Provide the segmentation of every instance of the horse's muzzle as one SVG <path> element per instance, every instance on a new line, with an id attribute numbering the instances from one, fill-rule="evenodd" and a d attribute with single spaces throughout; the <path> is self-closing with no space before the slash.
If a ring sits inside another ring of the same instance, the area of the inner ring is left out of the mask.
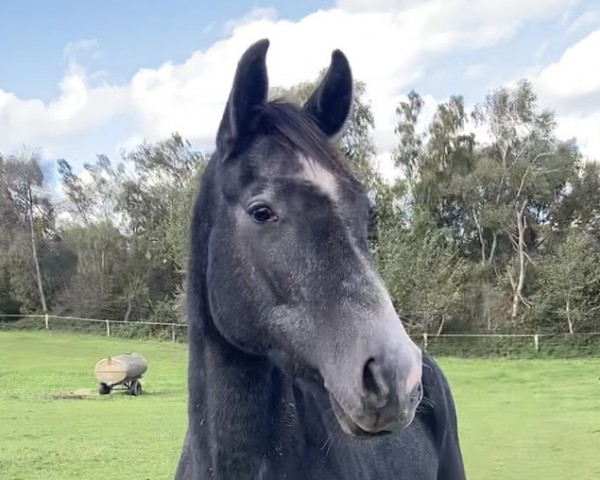
<path id="1" fill-rule="evenodd" d="M 338 390 L 347 394 L 335 395 L 330 389 L 330 395 L 333 409 L 342 428 L 348 434 L 359 437 L 365 437 L 395 432 L 407 427 L 413 421 L 416 410 L 423 396 L 423 390 L 421 381 L 422 369 L 421 350 L 409 340 L 401 350 L 385 350 L 377 356 L 369 356 L 363 364 L 359 381 L 354 382 L 354 391 Z"/>

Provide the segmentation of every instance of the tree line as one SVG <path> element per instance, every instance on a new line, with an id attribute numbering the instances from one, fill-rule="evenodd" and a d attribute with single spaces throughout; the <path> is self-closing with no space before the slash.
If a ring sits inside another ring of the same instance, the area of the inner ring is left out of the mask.
<path id="1" fill-rule="evenodd" d="M 513 87 L 496 88 L 470 110 L 461 96 L 454 96 L 438 106 L 428 126 L 420 128 L 424 99 L 414 90 L 397 107 L 396 146 L 392 157 L 402 176 L 390 182 L 374 167 L 376 150 L 372 136 L 375 120 L 362 82 L 356 80 L 354 106 L 349 124 L 337 145 L 369 190 L 375 211 L 371 243 L 375 262 L 388 286 L 394 302 L 411 331 L 419 333 L 599 332 L 600 326 L 600 164 L 583 159 L 575 140 L 558 140 L 554 112 L 540 109 L 532 85 L 524 80 Z M 56 200 L 39 156 L 31 152 L 0 156 L 0 315 L 41 312 L 90 318 L 185 322 L 184 295 L 189 217 L 199 178 L 209 157 L 197 151 L 177 133 L 164 141 L 141 144 L 114 161 L 101 154 L 77 174 L 65 158 L 56 162 L 62 195 Z M 273 88 L 272 95 L 303 102 L 323 75 L 289 89 Z"/>

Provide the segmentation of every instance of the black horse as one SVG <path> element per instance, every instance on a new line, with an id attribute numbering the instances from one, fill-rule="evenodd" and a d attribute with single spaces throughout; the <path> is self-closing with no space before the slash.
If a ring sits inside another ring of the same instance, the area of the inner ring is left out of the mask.
<path id="1" fill-rule="evenodd" d="M 371 264 L 368 245 L 370 202 L 366 192 L 339 155 L 334 144 L 350 113 L 353 91 L 352 71 L 344 54 L 336 49 L 323 81 L 303 107 L 267 99 L 268 83 L 265 58 L 270 41 L 262 40 L 252 45 L 241 57 L 217 136 L 217 147 L 204 172 L 192 215 L 187 294 L 189 326 L 189 423 L 175 479 L 179 480 L 310 479 L 369 479 L 452 480 L 465 478 L 458 438 L 455 409 L 449 387 L 439 367 L 413 343 L 405 331 L 383 283 Z"/>

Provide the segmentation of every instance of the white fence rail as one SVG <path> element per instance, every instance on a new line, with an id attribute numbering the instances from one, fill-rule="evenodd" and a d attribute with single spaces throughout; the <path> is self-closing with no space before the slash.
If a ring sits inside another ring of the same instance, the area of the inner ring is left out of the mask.
<path id="1" fill-rule="evenodd" d="M 1 314 L 0 318 L 25 318 L 38 319 L 44 322 L 46 331 L 51 329 L 51 319 L 71 321 L 76 322 L 102 324 L 106 325 L 106 335 L 111 337 L 111 325 L 123 324 L 126 325 L 137 325 L 158 326 L 171 327 L 172 337 L 172 341 L 175 341 L 177 328 L 183 328 L 187 329 L 188 325 L 184 324 L 161 322 L 135 321 L 102 319 L 95 319 L 79 317 L 65 316 L 60 316 L 48 314 L 26 315 Z"/>
<path id="2" fill-rule="evenodd" d="M 76 322 L 86 323 L 104 324 L 106 328 L 106 336 L 111 336 L 111 325 L 134 325 L 159 326 L 170 327 L 171 331 L 171 340 L 175 342 L 177 329 L 187 329 L 187 324 L 160 322 L 96 319 L 67 316 L 60 316 L 48 314 L 25 315 L 0 314 L 0 320 L 7 318 L 24 318 L 39 319 L 44 325 L 46 330 L 51 330 L 52 319 Z M 600 332 L 584 333 L 539 333 L 525 334 L 521 333 L 517 334 L 478 334 L 474 333 L 456 334 L 430 334 L 426 333 L 418 334 L 412 334 L 411 337 L 416 341 L 420 341 L 426 351 L 430 340 L 440 338 L 511 338 L 515 339 L 520 338 L 526 338 L 530 339 L 535 352 L 539 352 L 540 346 L 540 339 L 556 337 L 571 338 L 583 338 L 600 337 Z"/>

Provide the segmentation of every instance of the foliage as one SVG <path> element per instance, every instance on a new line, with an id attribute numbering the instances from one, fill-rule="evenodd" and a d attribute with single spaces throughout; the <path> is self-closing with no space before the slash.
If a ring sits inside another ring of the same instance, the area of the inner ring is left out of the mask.
<path id="1" fill-rule="evenodd" d="M 65 199 L 60 204 L 60 214 L 56 215 L 57 206 L 45 192 L 48 188 L 37 158 L 15 157 L 0 159 L 0 176 L 2 211 L 0 219 L 0 236 L 3 248 L 0 254 L 0 304 L 5 311 L 43 311 L 36 285 L 36 263 L 44 292 L 51 310 L 60 314 L 96 318 L 171 321 L 181 317 L 181 290 L 185 272 L 182 267 L 186 263 L 188 217 L 198 181 L 197 177 L 205 165 L 204 157 L 192 149 L 189 143 L 175 133 L 170 139 L 152 144 L 144 144 L 123 155 L 122 161 L 115 165 L 107 156 L 100 155 L 94 164 L 85 164 L 81 173 L 77 173 L 65 159 L 58 160 L 58 167 Z M 34 246 L 40 259 L 36 262 L 32 254 Z"/>
<path id="2" fill-rule="evenodd" d="M 471 110 L 459 94 L 439 105 L 431 121 L 422 129 L 423 98 L 413 90 L 397 107 L 395 163 L 402 173 L 400 179 L 390 183 L 375 167 L 374 118 L 363 81 L 355 80 L 353 106 L 348 124 L 335 144 L 367 188 L 373 202 L 371 243 L 374 260 L 391 293 L 394 304 L 414 333 L 485 332 L 588 332 L 600 330 L 600 164 L 583 162 L 575 140 L 563 141 L 556 138 L 554 113 L 538 108 L 536 93 L 527 81 L 493 90 Z M 163 141 L 138 145 L 115 162 L 103 154 L 77 171 L 64 159 L 56 164 L 61 181 L 60 201 L 53 200 L 40 156 L 27 151 L 0 159 L 0 312 L 51 312 L 86 317 L 185 323 L 184 288 L 190 209 L 207 159 L 177 133 Z M 270 95 L 304 103 L 324 74 L 324 69 L 316 78 L 287 89 L 274 87 Z"/>
<path id="3" fill-rule="evenodd" d="M 555 253 L 542 258 L 538 268 L 539 272 L 538 289 L 536 293 L 536 306 L 538 311 L 536 319 L 540 327 L 546 330 L 567 331 L 571 333 L 578 331 L 589 331 L 596 328 L 598 315 L 600 314 L 600 268 L 600 252 L 598 246 L 588 234 L 580 228 L 574 227 L 567 234 L 564 242 L 559 245 Z"/>
<path id="4" fill-rule="evenodd" d="M 598 218 L 599 198 L 594 189 L 599 177 L 597 168 L 582 164 L 575 141 L 559 141 L 554 134 L 555 122 L 553 112 L 538 110 L 535 92 L 526 80 L 513 88 L 500 88 L 488 94 L 483 102 L 468 113 L 462 97 L 455 96 L 439 106 L 429 126 L 422 133 L 417 127 L 423 104 L 421 97 L 414 91 L 397 107 L 399 122 L 396 131 L 399 141 L 395 154 L 396 164 L 404 171 L 403 190 L 407 192 L 411 217 L 410 230 L 420 232 L 414 238 L 421 242 L 432 231 L 448 236 L 448 244 L 458 249 L 460 258 L 468 263 L 461 284 L 463 303 L 455 314 L 463 319 L 461 328 L 466 331 L 554 329 L 547 320 L 558 312 L 558 303 L 566 304 L 557 293 L 570 277 L 579 278 L 578 291 L 586 298 L 572 299 L 586 313 L 588 320 L 580 326 L 587 331 L 599 329 L 596 311 L 592 308 L 600 291 L 591 271 L 599 265 L 597 256 L 586 256 L 587 266 L 566 259 L 571 229 L 576 222 L 592 235 Z M 590 238 L 590 248 L 598 248 L 598 237 Z M 447 267 L 442 261 L 435 271 L 440 275 Z M 474 131 L 483 132 L 484 140 L 479 140 Z M 554 264 L 571 261 L 571 271 L 564 263 Z M 394 259 L 391 264 L 402 263 L 401 259 Z M 440 279 L 439 290 L 446 288 Z M 449 316 L 452 310 L 447 306 L 445 311 Z"/>

